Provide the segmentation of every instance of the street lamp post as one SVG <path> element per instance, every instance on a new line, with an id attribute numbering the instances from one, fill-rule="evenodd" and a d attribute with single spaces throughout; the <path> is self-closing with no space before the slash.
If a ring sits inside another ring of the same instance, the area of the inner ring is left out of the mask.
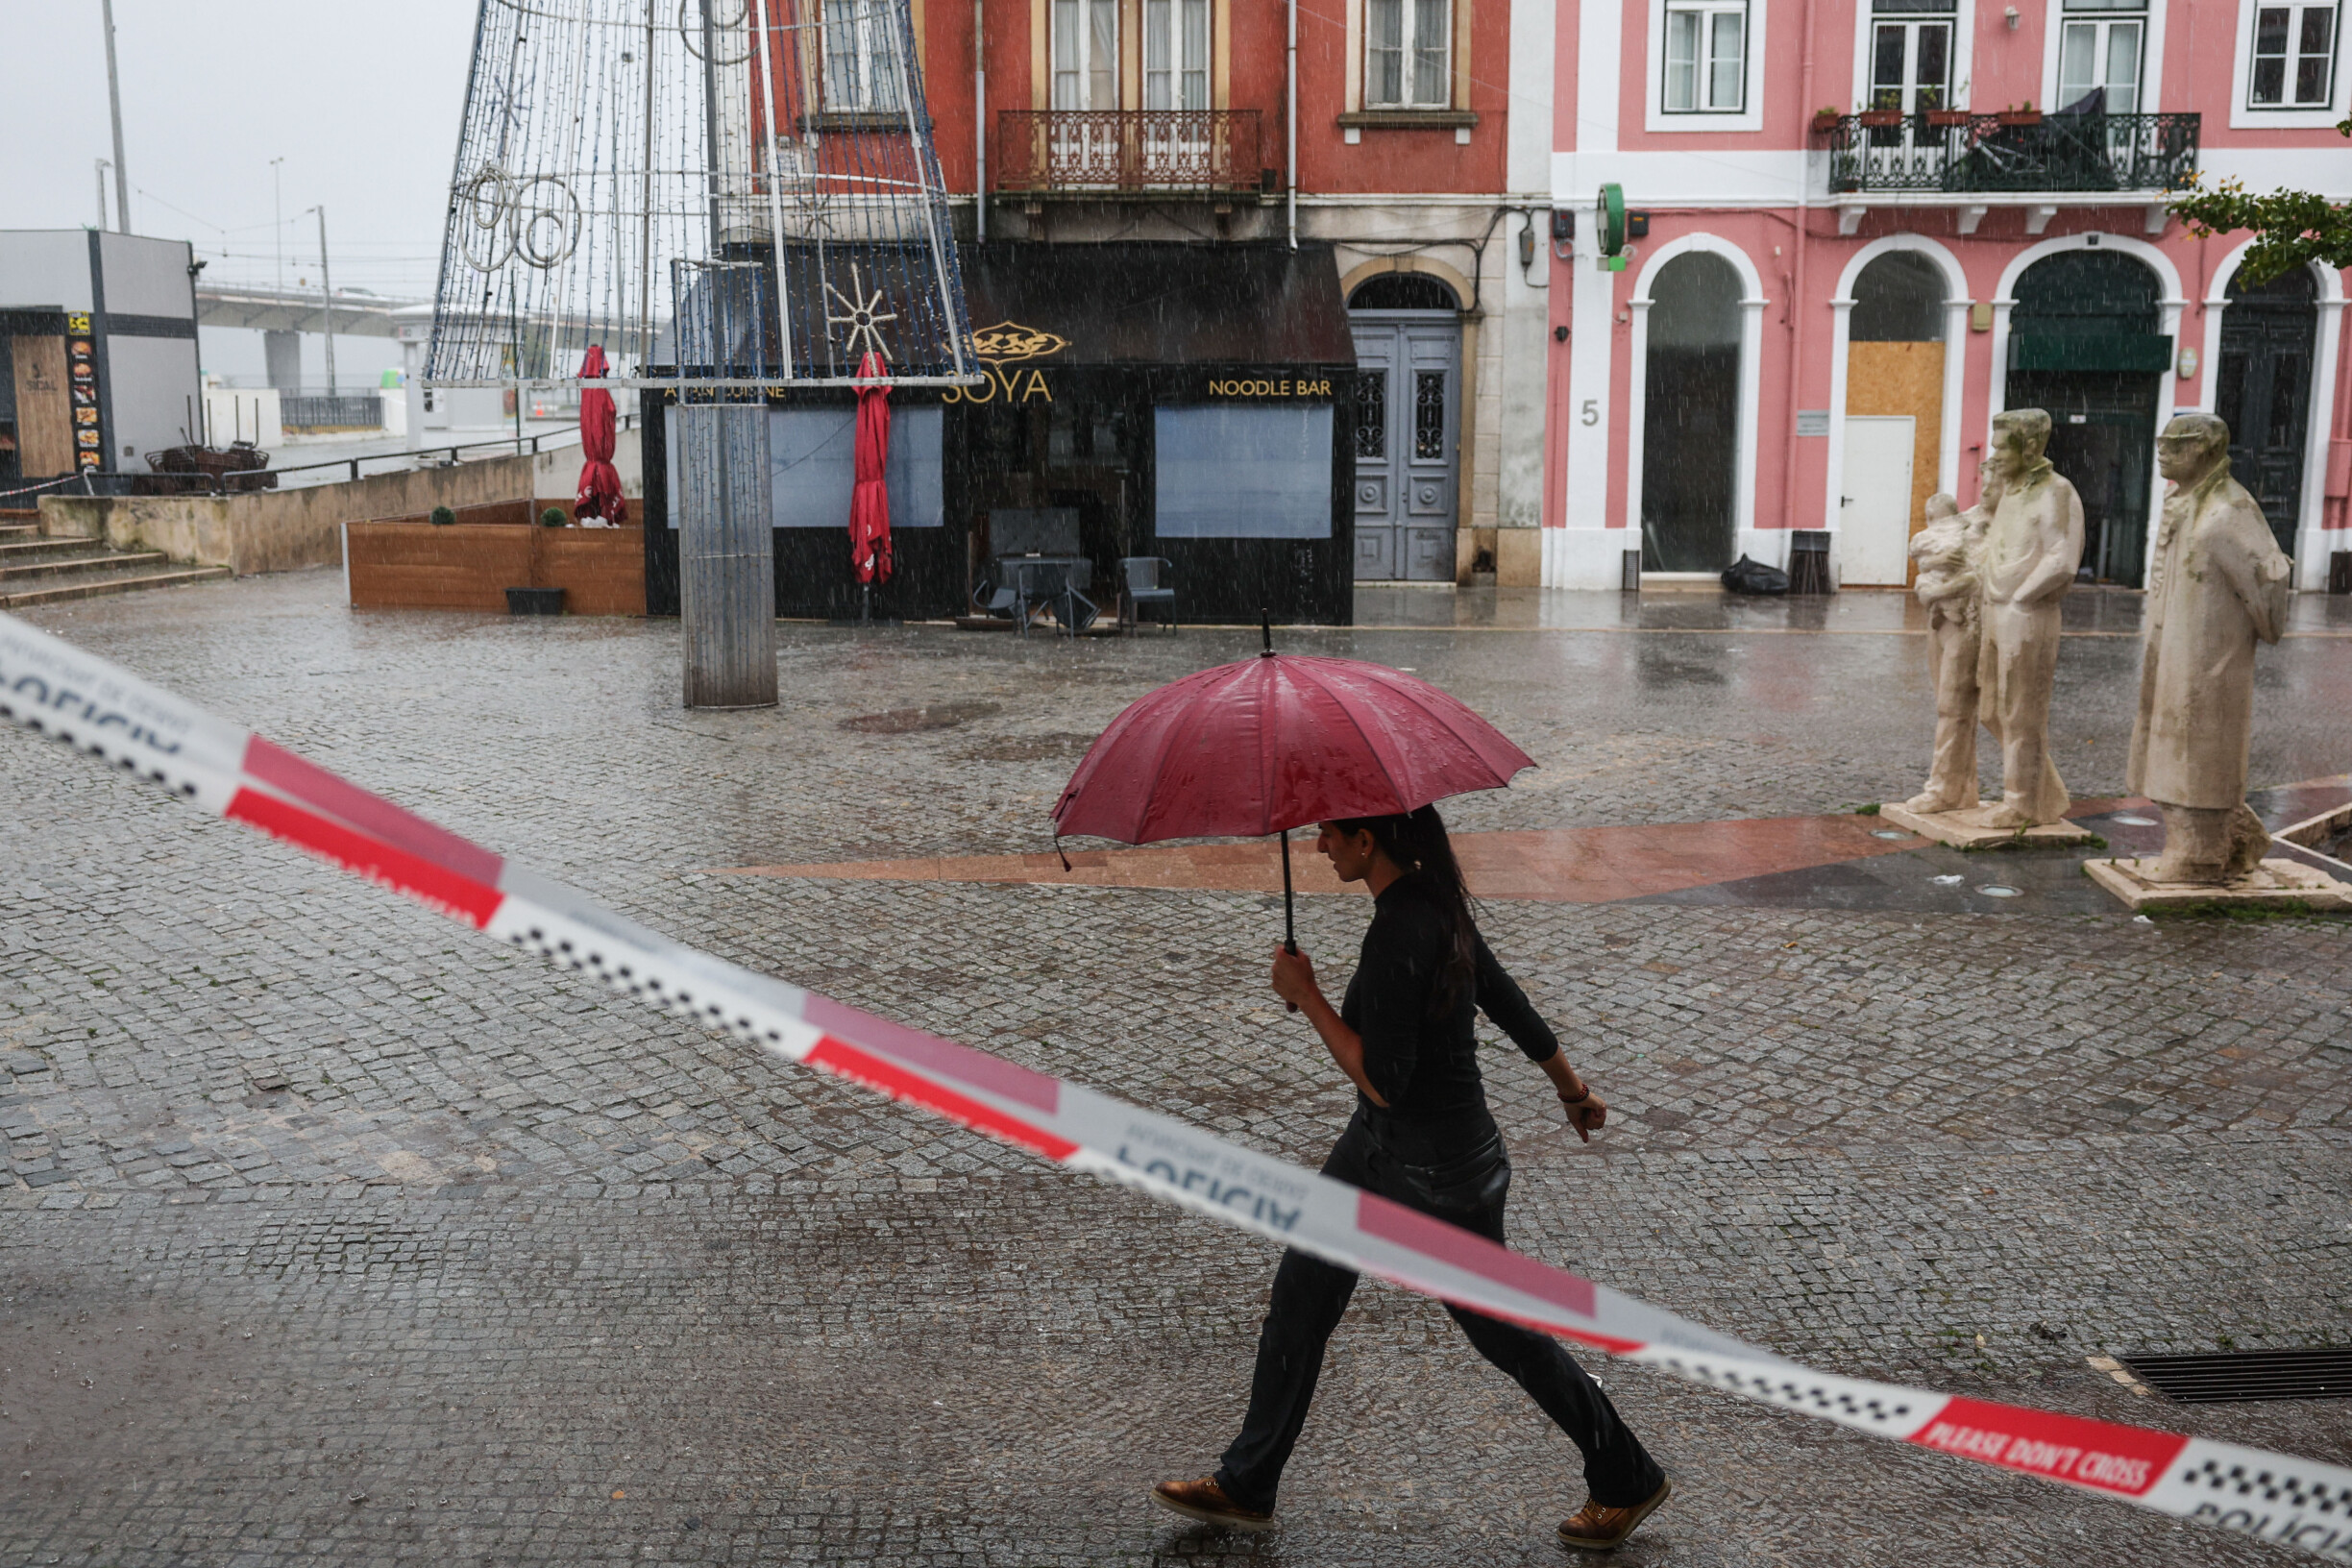
<path id="1" fill-rule="evenodd" d="M 274 187 L 274 232 L 276 250 L 276 286 L 279 293 L 283 294 L 282 163 L 285 158 L 280 157 L 268 160 L 273 170 Z"/>
<path id="2" fill-rule="evenodd" d="M 312 209 L 317 214 L 322 275 L 322 290 L 324 308 L 324 354 L 329 396 L 337 395 L 332 326 L 331 284 L 329 271 L 328 249 L 323 205 Z"/>
<path id="3" fill-rule="evenodd" d="M 112 164 L 116 187 L 116 211 L 118 232 L 130 233 L 130 216 L 127 177 L 124 159 L 124 142 L 111 0 L 102 0 L 102 13 L 104 26 L 113 149 Z M 101 229 L 105 227 L 102 214 Z"/>

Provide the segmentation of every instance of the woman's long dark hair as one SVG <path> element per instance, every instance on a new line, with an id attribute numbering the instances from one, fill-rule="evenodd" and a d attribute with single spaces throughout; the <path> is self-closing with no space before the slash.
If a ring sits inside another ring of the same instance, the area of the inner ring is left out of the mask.
<path id="1" fill-rule="evenodd" d="M 1344 833 L 1370 832 L 1379 850 L 1403 871 L 1415 878 L 1419 890 L 1435 906 L 1446 935 L 1445 952 L 1433 1003 L 1439 1010 L 1455 1005 L 1475 984 L 1476 929 L 1466 886 L 1442 820 L 1434 805 L 1425 805 L 1408 814 L 1342 820 L 1335 824 Z"/>

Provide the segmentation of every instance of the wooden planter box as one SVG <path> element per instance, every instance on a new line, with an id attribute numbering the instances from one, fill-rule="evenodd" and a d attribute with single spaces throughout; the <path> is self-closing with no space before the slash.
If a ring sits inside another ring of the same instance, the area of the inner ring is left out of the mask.
<path id="1" fill-rule="evenodd" d="M 567 614 L 644 615 L 644 530 L 639 526 L 617 528 L 551 528 L 509 523 L 464 523 L 443 526 L 395 519 L 351 523 L 347 528 L 347 569 L 353 608 L 442 609 L 506 614 L 508 587 L 563 588 Z"/>

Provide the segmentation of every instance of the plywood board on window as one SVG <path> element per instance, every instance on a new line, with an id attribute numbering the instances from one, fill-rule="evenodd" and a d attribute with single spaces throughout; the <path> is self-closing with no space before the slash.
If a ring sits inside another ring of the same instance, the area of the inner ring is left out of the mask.
<path id="1" fill-rule="evenodd" d="M 64 339 L 61 336 L 14 336 L 12 341 L 20 473 L 33 478 L 70 474 L 74 461 Z"/>
<path id="2" fill-rule="evenodd" d="M 1924 525 L 1924 502 L 1936 491 L 1939 467 L 1945 345 L 1934 342 L 1854 342 L 1849 346 L 1847 413 L 1854 415 L 1911 415 L 1915 421 L 1910 528 L 1915 533 Z"/>

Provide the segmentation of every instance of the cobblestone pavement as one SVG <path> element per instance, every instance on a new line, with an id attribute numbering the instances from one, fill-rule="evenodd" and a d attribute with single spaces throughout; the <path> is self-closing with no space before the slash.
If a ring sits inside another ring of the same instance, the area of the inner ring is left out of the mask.
<path id="1" fill-rule="evenodd" d="M 12 731 L 0 735 L 0 1118 L 12 1169 L 0 1212 L 0 1561 L 83 1565 L 868 1561 L 918 1565 L 1561 1563 L 1550 1528 L 1580 1500 L 1572 1451 L 1421 1299 L 1367 1286 L 1343 1326 L 1272 1537 L 1239 1543 L 1187 1528 L 1143 1503 L 1150 1481 L 1205 1472 L 1237 1419 L 1272 1251 L 622 1004 L 340 874 Z M 1488 934 L 1622 1115 L 1588 1149 L 1546 1119 L 1541 1082 L 1507 1046 L 1488 1059 L 1494 1104 L 1514 1150 L 1516 1244 L 1815 1364 L 2352 1460 L 2352 1407 L 2169 1407 L 2139 1399 L 2083 1365 L 2088 1354 L 2341 1342 L 2352 1269 L 2352 921 L 2160 922 L 2103 916 L 1497 902 Z M 1314 1162 L 1346 1114 L 1336 1075 L 1259 984 L 1280 902 L 1251 893 L 723 877 L 712 867 L 1041 848 L 1043 810 L 1087 736 L 1158 680 L 1249 649 L 1241 632 L 1063 646 L 935 630 L 784 629 L 787 702 L 773 714 L 682 714 L 674 625 L 349 614 L 333 576 L 312 573 L 56 609 L 35 619 L 681 938 L 788 979 Z M 1860 630 L 1617 628 L 1614 597 L 1544 612 L 1591 630 L 1293 632 L 1286 645 L 1409 665 L 1482 708 L 1544 764 L 1528 786 L 1461 803 L 1461 826 L 1537 827 L 1830 811 L 1910 788 L 1928 734 L 1919 640 Z M 2291 1558 L 2104 1503 L 1602 1365 L 1600 1375 L 1678 1481 L 1677 1499 L 1618 1559 L 1642 1565 L 2270 1563 Z M 2264 651 L 2256 782 L 2340 773 L 2352 752 L 2352 643 L 2321 634 Z M 2135 645 L 2085 635 L 2064 651 L 2058 726 L 2078 793 L 2119 794 Z M 1342 971 L 1363 906 L 1332 896 L 1302 902 L 1302 943 Z"/>

